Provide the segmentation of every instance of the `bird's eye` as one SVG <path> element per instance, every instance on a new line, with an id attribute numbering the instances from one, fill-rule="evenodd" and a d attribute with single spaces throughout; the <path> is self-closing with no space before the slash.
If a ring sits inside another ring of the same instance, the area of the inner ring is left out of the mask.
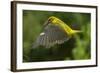
<path id="1" fill-rule="evenodd" d="M 51 17 L 48 21 L 48 22 L 52 22 L 53 20 Z"/>
<path id="2" fill-rule="evenodd" d="M 48 18 L 48 22 L 51 22 L 50 18 L 49 20 Z"/>

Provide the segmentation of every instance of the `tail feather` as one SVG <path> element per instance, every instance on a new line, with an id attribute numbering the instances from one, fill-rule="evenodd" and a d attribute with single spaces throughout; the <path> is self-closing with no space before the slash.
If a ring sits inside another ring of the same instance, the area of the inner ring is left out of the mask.
<path id="1" fill-rule="evenodd" d="M 82 33 L 81 32 L 83 31 L 77 30 L 72 30 L 72 34 Z"/>
<path id="2" fill-rule="evenodd" d="M 77 30 L 72 30 L 76 33 L 79 33 L 83 31 Z"/>

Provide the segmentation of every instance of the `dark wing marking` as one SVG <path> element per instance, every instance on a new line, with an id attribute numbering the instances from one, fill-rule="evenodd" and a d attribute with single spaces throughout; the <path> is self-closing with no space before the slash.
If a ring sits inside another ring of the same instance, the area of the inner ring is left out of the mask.
<path id="1" fill-rule="evenodd" d="M 68 40 L 69 38 L 65 31 L 58 27 L 59 26 L 52 25 L 48 25 L 48 27 L 47 25 L 42 33 L 40 33 L 40 34 L 36 40 L 33 46 L 33 48 L 40 46 L 43 46 L 47 48 L 51 48 L 50 47 L 55 45 L 56 44 L 61 44 Z"/>

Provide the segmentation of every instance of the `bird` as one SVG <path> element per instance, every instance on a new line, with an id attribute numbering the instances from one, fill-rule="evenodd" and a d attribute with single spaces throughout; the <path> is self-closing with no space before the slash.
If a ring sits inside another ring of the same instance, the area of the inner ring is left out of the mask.
<path id="1" fill-rule="evenodd" d="M 32 45 L 32 48 L 37 48 L 38 46 L 42 46 L 46 48 L 50 48 L 57 44 L 60 45 L 58 44 L 62 44 L 67 41 L 74 35 L 81 32 L 80 30 L 75 30 L 69 27 L 67 24 L 57 17 L 53 16 L 50 16 L 46 21 L 44 24 L 44 26 L 43 30 L 36 39 Z"/>

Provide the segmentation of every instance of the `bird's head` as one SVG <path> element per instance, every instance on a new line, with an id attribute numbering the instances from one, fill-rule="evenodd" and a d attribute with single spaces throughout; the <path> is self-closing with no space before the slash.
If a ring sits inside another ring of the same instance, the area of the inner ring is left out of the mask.
<path id="1" fill-rule="evenodd" d="M 54 16 L 50 16 L 52 17 L 49 17 L 47 21 L 46 21 L 44 25 L 47 26 L 45 25 L 51 24 L 59 26 L 60 25 L 65 22 L 62 21 L 58 18 Z"/>
<path id="2" fill-rule="evenodd" d="M 52 23 L 53 24 L 59 24 L 60 21 L 61 20 L 53 16 L 52 16 L 48 18 L 48 22 Z"/>

